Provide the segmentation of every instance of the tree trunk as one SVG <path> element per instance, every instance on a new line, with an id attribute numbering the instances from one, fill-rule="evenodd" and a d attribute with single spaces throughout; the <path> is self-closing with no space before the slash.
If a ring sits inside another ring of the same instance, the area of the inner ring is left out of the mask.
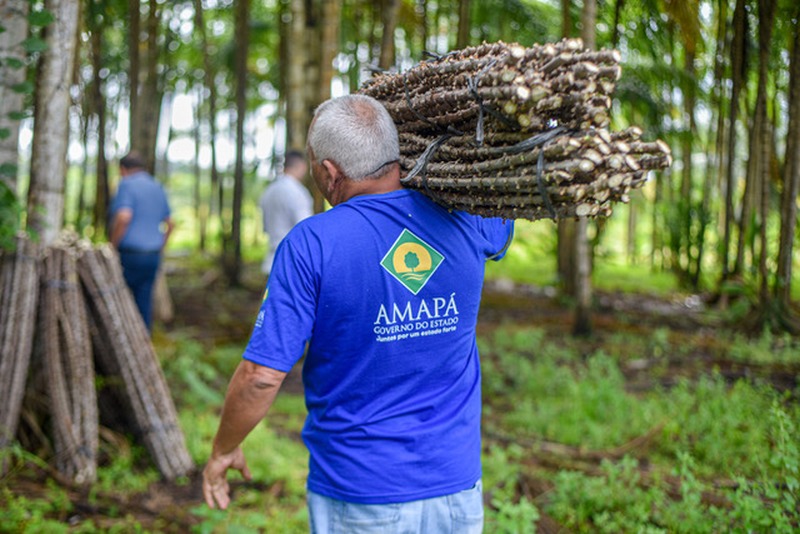
<path id="1" fill-rule="evenodd" d="M 591 301 L 592 297 L 591 276 L 591 252 L 587 236 L 588 218 L 579 218 L 576 224 L 574 249 L 575 265 L 576 269 L 574 273 L 576 305 L 573 329 L 573 334 L 577 336 L 586 336 L 590 334 L 592 329 L 591 318 Z M 586 49 L 596 49 L 596 0 L 584 0 L 582 15 L 582 28 L 581 35 Z"/>
<path id="2" fill-rule="evenodd" d="M 323 102 L 331 97 L 331 85 L 334 75 L 333 62 L 339 51 L 339 32 L 341 24 L 341 16 L 342 0 L 322 0 L 322 15 L 320 23 L 320 75 L 319 92 L 316 99 L 316 105 Z"/>
<path id="3" fill-rule="evenodd" d="M 308 87 L 317 87 L 318 91 L 307 106 L 307 114 L 303 120 L 305 121 L 303 139 L 305 139 L 313 112 L 318 105 L 331 97 L 331 84 L 334 76 L 333 61 L 339 51 L 339 36 L 341 21 L 342 0 L 322 0 L 321 15 L 318 24 L 320 37 L 318 48 L 318 54 L 312 54 L 312 57 L 319 57 L 319 83 L 309 83 Z M 309 175 L 306 180 L 306 185 L 313 195 L 315 212 L 323 212 L 325 199 Z M 315 45 L 312 41 L 311 46 Z"/>
<path id="4" fill-rule="evenodd" d="M 571 0 L 561 0 L 562 22 L 561 32 L 562 38 L 567 38 L 571 37 L 572 31 Z"/>
<path id="5" fill-rule="evenodd" d="M 289 46 L 292 50 L 289 56 L 289 62 L 287 66 L 287 91 L 285 97 L 286 102 L 287 136 L 286 149 L 303 149 L 307 135 L 306 104 L 304 96 L 306 93 L 305 64 L 308 55 L 305 24 L 306 16 L 306 0 L 291 0 L 291 24 L 288 34 Z"/>
<path id="6" fill-rule="evenodd" d="M 791 302 L 791 289 L 793 261 L 793 247 L 797 221 L 797 198 L 800 193 L 800 30 L 795 26 L 792 31 L 792 40 L 790 62 L 790 78 L 787 93 L 787 100 L 789 104 L 789 114 L 783 177 L 783 189 L 781 199 L 781 220 L 777 272 L 773 290 L 781 310 L 784 315 L 789 311 Z M 800 9 L 795 8 L 795 15 L 800 17 Z"/>
<path id="7" fill-rule="evenodd" d="M 637 264 L 637 254 L 638 250 L 637 243 L 637 225 L 638 219 L 637 215 L 636 204 L 630 203 L 628 206 L 627 243 L 626 250 L 628 263 L 632 265 Z"/>
<path id="8" fill-rule="evenodd" d="M 67 168 L 66 160 L 69 132 L 70 78 L 75 58 L 76 40 L 79 9 L 78 3 L 66 0 L 46 0 L 44 8 L 54 15 L 54 20 L 45 30 L 45 38 L 49 49 L 42 54 L 37 75 L 34 132 L 31 162 L 30 187 L 28 197 L 28 226 L 40 235 L 42 243 L 46 245 L 52 242 L 60 231 L 64 204 L 64 185 Z"/>
<path id="9" fill-rule="evenodd" d="M 428 44 L 428 4 L 427 0 L 417 0 L 419 13 L 420 13 L 419 24 L 419 28 L 421 44 L 421 50 L 426 52 Z"/>
<path id="10" fill-rule="evenodd" d="M 736 156 L 736 125 L 738 117 L 740 95 L 745 75 L 745 68 L 744 57 L 746 44 L 745 40 L 746 24 L 745 0 L 737 0 L 733 18 L 733 40 L 731 48 L 732 81 L 728 131 L 728 143 L 725 168 L 726 172 L 724 184 L 725 209 L 724 214 L 722 251 L 720 260 L 722 264 L 722 281 L 728 280 L 730 273 L 730 252 L 732 237 L 731 231 L 733 224 L 734 216 L 733 195 L 735 187 L 735 181 L 734 172 Z"/>
<path id="11" fill-rule="evenodd" d="M 155 175 L 156 144 L 161 108 L 162 95 L 159 87 L 158 68 L 160 48 L 157 43 L 161 12 L 157 0 L 149 0 L 149 6 L 147 18 L 147 31 L 146 40 L 139 40 L 139 47 L 144 43 L 144 49 L 136 53 L 137 59 L 138 72 L 131 71 L 131 81 L 130 93 L 132 97 L 130 143 L 131 149 L 139 152 L 145 162 L 146 169 Z M 131 62 L 133 69 L 133 58 Z"/>
<path id="12" fill-rule="evenodd" d="M 758 186 L 760 195 L 759 212 L 760 223 L 759 230 L 759 256 L 758 260 L 759 282 L 759 306 L 763 317 L 770 309 L 769 274 L 767 266 L 768 249 L 767 236 L 767 226 L 770 202 L 770 164 L 772 153 L 771 145 L 773 138 L 767 111 L 767 94 L 768 70 L 776 4 L 776 0 L 758 0 L 759 24 L 759 75 L 757 100 L 762 102 L 760 121 L 761 127 L 758 133 L 758 141 L 755 145 L 760 152 L 761 165 L 755 182 Z"/>
<path id="13" fill-rule="evenodd" d="M 471 4 L 470 0 L 459 0 L 459 15 L 457 35 L 456 48 L 461 49 L 466 47 L 469 45 L 470 37 L 470 10 Z"/>
<path id="14" fill-rule="evenodd" d="M 209 198 L 209 215 L 214 213 L 214 205 L 215 193 L 220 184 L 217 159 L 216 141 L 217 137 L 216 118 L 217 118 L 215 69 L 211 58 L 203 14 L 202 0 L 194 0 L 195 20 L 195 27 L 200 33 L 200 37 L 204 68 L 204 81 L 208 96 L 208 119 L 210 140 L 209 140 L 211 155 L 210 180 L 211 184 Z M 217 212 L 221 218 L 222 206 L 220 202 L 217 207 Z"/>
<path id="15" fill-rule="evenodd" d="M 207 204 L 203 202 L 202 189 L 202 170 L 200 164 L 200 150 L 201 140 L 199 127 L 195 127 L 193 132 L 195 149 L 194 154 L 194 172 L 195 178 L 193 199 L 194 197 L 194 206 L 195 218 L 198 224 L 198 230 L 199 250 L 204 253 L 206 245 Z M 201 84 L 197 91 L 197 101 L 195 109 L 195 120 L 196 124 L 200 124 L 201 110 L 204 90 Z"/>
<path id="16" fill-rule="evenodd" d="M 92 97 L 92 107 L 97 116 L 97 143 L 95 200 L 93 214 L 93 225 L 96 236 L 100 237 L 104 235 L 106 230 L 110 193 L 108 179 L 108 168 L 105 151 L 106 131 L 106 102 L 103 93 L 103 80 L 100 74 L 102 66 L 103 30 L 104 20 L 100 20 L 96 17 L 101 17 L 102 9 L 98 0 L 93 0 L 90 16 L 92 23 L 90 41 L 91 58 L 93 70 Z"/>
<path id="17" fill-rule="evenodd" d="M 716 49 L 714 53 L 713 79 L 710 106 L 712 118 L 709 122 L 708 140 L 715 139 L 714 149 L 707 150 L 709 157 L 707 162 L 703 184 L 703 194 L 700 209 L 699 221 L 700 225 L 697 235 L 697 253 L 691 279 L 692 286 L 695 290 L 699 289 L 699 284 L 702 272 L 702 266 L 705 250 L 706 231 L 711 217 L 711 200 L 714 193 L 713 186 L 713 180 L 716 174 L 717 179 L 724 175 L 723 170 L 723 154 L 725 143 L 725 125 L 722 107 L 724 100 L 723 75 L 723 64 L 722 59 L 726 52 L 726 44 L 728 40 L 727 21 L 727 0 L 722 0 L 718 2 Z"/>
<path id="18" fill-rule="evenodd" d="M 576 270 L 574 266 L 574 259 L 571 251 L 574 246 L 575 222 L 571 220 L 559 220 L 557 223 L 557 268 L 558 280 L 563 294 L 574 297 L 575 293 L 574 278 L 573 274 Z M 571 3 L 570 0 L 562 0 L 562 38 L 570 37 L 572 25 L 570 7 Z"/>
<path id="19" fill-rule="evenodd" d="M 89 133 L 92 122 L 93 112 L 91 108 L 91 103 L 85 98 L 82 112 L 83 118 L 81 126 L 82 130 L 82 140 L 83 154 L 77 200 L 76 213 L 74 221 L 78 234 L 82 234 L 85 227 L 85 220 L 83 216 L 86 206 L 85 200 L 87 179 L 89 175 L 89 153 L 88 149 L 89 143 Z"/>
<path id="20" fill-rule="evenodd" d="M 614 8 L 614 16 L 612 32 L 611 43 L 612 48 L 617 48 L 619 43 L 621 14 L 624 7 L 625 0 L 616 0 Z"/>
<path id="21" fill-rule="evenodd" d="M 18 144 L 20 121 L 24 108 L 24 91 L 20 90 L 19 84 L 25 81 L 27 56 L 22 44 L 28 34 L 28 20 L 29 0 L 8 0 L 0 4 L 0 43 L 0 93 L 0 180 L 16 194 L 16 184 L 18 155 Z"/>
<path id="22" fill-rule="evenodd" d="M 231 232 L 232 257 L 226 262 L 228 279 L 231 285 L 236 286 L 240 285 L 241 257 L 241 209 L 243 193 L 244 175 L 244 122 L 247 111 L 247 61 L 249 46 L 249 0 L 237 0 L 235 15 L 236 38 L 237 45 L 235 50 L 236 100 L 236 156 L 234 174 L 234 183 Z"/>
<path id="23" fill-rule="evenodd" d="M 382 69 L 387 70 L 395 63 L 395 32 L 400 4 L 400 0 L 384 0 L 384 4 L 382 12 L 382 19 L 383 29 L 379 62 L 378 66 Z"/>
<path id="24" fill-rule="evenodd" d="M 138 94 L 140 71 L 141 10 L 141 0 L 128 0 L 128 21 L 129 27 L 128 44 L 129 66 L 128 72 L 129 92 L 129 140 L 131 148 L 133 148 L 133 141 L 136 137 L 140 127 L 138 123 L 140 118 L 139 108 L 138 104 L 139 100 L 139 92 Z"/>
<path id="25" fill-rule="evenodd" d="M 694 64 L 695 54 L 692 48 L 685 50 L 684 66 L 685 82 L 683 89 L 684 117 L 684 132 L 682 146 L 682 162 L 681 193 L 678 201 L 679 233 L 679 248 L 675 251 L 678 256 L 675 260 L 673 267 L 679 269 L 683 275 L 688 275 L 693 262 L 692 253 L 693 244 L 692 239 L 692 154 L 696 130 L 695 119 L 696 90 L 695 92 L 696 76 Z"/>

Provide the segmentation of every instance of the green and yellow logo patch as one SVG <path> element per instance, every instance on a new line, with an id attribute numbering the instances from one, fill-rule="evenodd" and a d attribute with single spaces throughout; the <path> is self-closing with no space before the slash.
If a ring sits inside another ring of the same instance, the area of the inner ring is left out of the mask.
<path id="1" fill-rule="evenodd" d="M 420 238 L 405 228 L 380 263 L 383 268 L 415 295 L 420 291 L 444 260 L 444 256 Z"/>

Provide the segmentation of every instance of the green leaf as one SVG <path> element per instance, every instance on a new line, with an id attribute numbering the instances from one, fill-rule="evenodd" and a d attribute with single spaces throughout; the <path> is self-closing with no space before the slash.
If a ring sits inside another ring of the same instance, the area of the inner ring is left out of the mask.
<path id="1" fill-rule="evenodd" d="M 10 88 L 16 93 L 29 94 L 33 93 L 34 89 L 34 84 L 30 81 L 27 80 L 14 85 Z"/>
<path id="2" fill-rule="evenodd" d="M 4 163 L 0 165 L 0 176 L 8 176 L 15 177 L 18 169 L 16 164 L 10 163 Z"/>
<path id="3" fill-rule="evenodd" d="M 50 11 L 44 10 L 39 11 L 33 11 L 29 13 L 28 18 L 30 25 L 35 26 L 45 26 L 53 22 L 55 19 L 54 15 Z"/>
<path id="4" fill-rule="evenodd" d="M 46 51 L 48 47 L 47 43 L 43 39 L 36 37 L 29 37 L 22 42 L 23 48 L 29 53 L 34 53 Z"/>
<path id="5" fill-rule="evenodd" d="M 17 69 L 25 67 L 25 63 L 19 59 L 13 57 L 9 57 L 5 59 L 5 62 L 8 67 L 13 69 Z"/>
<path id="6" fill-rule="evenodd" d="M 4 140 L 10 136 L 10 129 L 6 128 L 0 128 L 0 140 Z"/>
<path id="7" fill-rule="evenodd" d="M 29 117 L 30 113 L 27 111 L 14 111 L 8 113 L 7 116 L 10 120 L 18 121 Z"/>

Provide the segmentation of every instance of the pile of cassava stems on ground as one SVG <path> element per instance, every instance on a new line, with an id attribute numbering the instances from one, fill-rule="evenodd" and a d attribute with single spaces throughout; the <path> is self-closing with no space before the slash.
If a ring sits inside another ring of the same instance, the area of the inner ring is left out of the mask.
<path id="1" fill-rule="evenodd" d="M 671 162 L 670 148 L 662 141 L 642 142 L 640 129 L 634 126 L 618 132 L 609 132 L 611 97 L 621 73 L 619 53 L 615 50 L 586 51 L 580 39 L 529 47 L 499 42 L 459 50 L 433 60 L 424 61 L 402 74 L 380 73 L 365 83 L 359 92 L 376 98 L 384 104 L 398 127 L 405 186 L 419 190 L 449 208 L 459 209 L 480 215 L 530 219 L 609 216 L 613 202 L 628 202 L 628 191 L 643 185 L 648 170 L 667 168 Z"/>
<path id="2" fill-rule="evenodd" d="M 132 431 L 145 445 L 162 475 L 169 479 L 188 474 L 195 468 L 188 452 L 169 390 L 147 331 L 124 280 L 116 253 L 108 244 L 96 248 L 67 235 L 43 250 L 23 237 L 17 238 L 16 251 L 0 253 L 0 282 L 2 286 L 2 315 L 0 329 L 0 449 L 7 448 L 16 436 L 26 385 L 42 384 L 47 409 L 40 416 L 52 437 L 52 451 L 58 471 L 70 483 L 85 484 L 95 481 L 98 449 L 99 417 Z M 113 400 L 111 404 L 100 402 L 95 387 L 95 365 L 102 382 L 111 394 L 101 398 Z M 8 461 L 0 462 L 0 473 L 8 467 Z M 123 413 L 115 412 L 121 406 Z"/>

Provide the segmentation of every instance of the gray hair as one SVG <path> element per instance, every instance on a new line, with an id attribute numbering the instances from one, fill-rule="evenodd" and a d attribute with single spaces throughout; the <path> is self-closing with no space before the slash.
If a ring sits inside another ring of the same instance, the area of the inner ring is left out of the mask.
<path id="1" fill-rule="evenodd" d="M 399 143 L 397 130 L 388 112 L 381 103 L 371 97 L 360 95 L 347 95 L 326 101 L 317 108 L 308 140 L 308 145 L 317 161 L 329 160 L 336 164 L 344 175 L 351 180 L 358 181 L 379 177 L 384 174 L 386 165 L 399 160 Z"/>

